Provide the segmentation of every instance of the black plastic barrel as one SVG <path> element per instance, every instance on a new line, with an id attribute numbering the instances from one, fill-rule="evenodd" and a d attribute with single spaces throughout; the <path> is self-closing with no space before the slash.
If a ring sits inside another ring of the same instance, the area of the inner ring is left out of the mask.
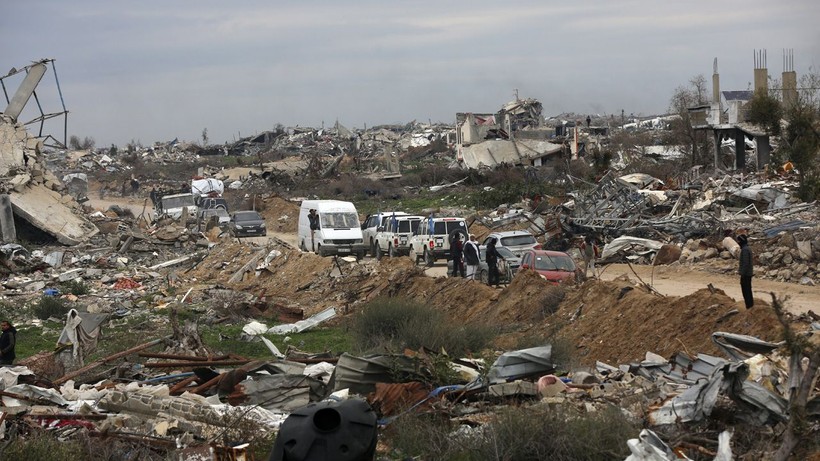
<path id="1" fill-rule="evenodd" d="M 310 404 L 294 411 L 282 424 L 269 460 L 274 461 L 370 461 L 374 459 L 377 440 L 377 416 L 364 400 L 347 400 L 342 402 L 326 401 Z"/>

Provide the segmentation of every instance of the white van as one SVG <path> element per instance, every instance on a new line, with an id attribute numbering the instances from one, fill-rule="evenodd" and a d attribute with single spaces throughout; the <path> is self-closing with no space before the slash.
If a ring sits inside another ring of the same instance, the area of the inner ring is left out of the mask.
<path id="1" fill-rule="evenodd" d="M 354 205 L 349 202 L 333 200 L 306 200 L 301 203 L 298 230 L 299 248 L 304 251 L 312 251 L 322 256 L 335 255 L 346 255 L 351 254 L 363 259 L 368 245 L 364 242 L 357 211 Z M 308 216 L 311 209 L 315 209 L 318 215 L 319 229 L 312 233 Z"/>

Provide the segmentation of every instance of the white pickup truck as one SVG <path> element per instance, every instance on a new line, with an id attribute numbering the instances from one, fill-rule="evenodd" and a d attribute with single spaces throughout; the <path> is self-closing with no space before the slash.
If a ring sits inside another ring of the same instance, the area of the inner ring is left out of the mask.
<path id="1" fill-rule="evenodd" d="M 391 257 L 405 255 L 409 255 L 409 242 L 412 235 L 417 231 L 419 224 L 424 217 L 420 216 L 405 215 L 401 216 L 396 215 L 395 218 L 389 217 L 385 222 L 383 226 L 379 226 L 374 237 L 373 251 L 373 255 L 376 259 L 380 259 L 385 254 Z"/>

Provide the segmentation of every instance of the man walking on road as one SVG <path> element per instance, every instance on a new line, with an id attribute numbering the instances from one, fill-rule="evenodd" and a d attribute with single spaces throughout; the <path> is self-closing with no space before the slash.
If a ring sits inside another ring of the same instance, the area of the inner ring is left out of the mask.
<path id="1" fill-rule="evenodd" d="M 746 234 L 742 234 L 737 237 L 737 241 L 740 246 L 739 266 L 740 284 L 746 308 L 749 309 L 753 307 L 754 303 L 752 289 L 753 265 L 753 255 L 748 243 L 748 238 Z"/>

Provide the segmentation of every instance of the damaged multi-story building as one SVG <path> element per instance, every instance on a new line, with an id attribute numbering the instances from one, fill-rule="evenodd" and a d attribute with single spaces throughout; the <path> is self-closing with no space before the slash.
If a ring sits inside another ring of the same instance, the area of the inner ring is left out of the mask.
<path id="1" fill-rule="evenodd" d="M 68 112 L 63 105 L 61 112 L 43 113 L 41 100 L 35 92 L 42 79 L 50 69 L 57 79 L 52 60 L 45 59 L 19 69 L 12 68 L 0 81 L 6 101 L 6 106 L 0 116 L 0 237 L 5 242 L 14 242 L 21 236 L 30 241 L 46 241 L 53 240 L 66 245 L 74 245 L 84 241 L 98 233 L 98 228 L 80 214 L 81 206 L 68 192 L 64 184 L 45 165 L 43 151 L 45 144 L 65 147 L 65 138 L 62 143 L 50 135 L 44 135 L 44 121 L 57 117 L 66 117 Z M 29 121 L 22 124 L 19 119 L 24 109 L 33 96 L 40 114 Z M 22 81 L 10 98 L 6 85 L 16 76 L 23 76 Z M 31 135 L 26 127 L 39 125 L 38 136 Z"/>

